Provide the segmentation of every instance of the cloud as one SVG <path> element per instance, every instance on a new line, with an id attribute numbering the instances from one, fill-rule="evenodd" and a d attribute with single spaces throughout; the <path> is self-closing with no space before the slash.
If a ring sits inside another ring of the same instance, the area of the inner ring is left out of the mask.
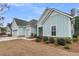
<path id="1" fill-rule="evenodd" d="M 33 5 L 30 3 L 12 3 L 9 5 L 14 6 L 27 6 L 28 7 Z"/>
<path id="2" fill-rule="evenodd" d="M 22 6 L 26 8 L 26 7 L 31 9 L 33 13 L 39 14 L 43 14 L 41 13 L 43 12 L 45 8 L 41 7 L 38 7 L 37 5 L 30 3 L 12 3 L 9 5 L 14 6 L 18 6 L 18 7 Z"/>
<path id="3" fill-rule="evenodd" d="M 38 14 L 42 14 L 45 8 L 33 6 L 32 9 L 33 12 Z"/>

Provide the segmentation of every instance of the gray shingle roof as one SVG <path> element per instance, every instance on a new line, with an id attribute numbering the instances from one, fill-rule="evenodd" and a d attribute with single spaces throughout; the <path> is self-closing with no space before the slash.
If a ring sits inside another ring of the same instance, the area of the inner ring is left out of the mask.
<path id="1" fill-rule="evenodd" d="M 32 27 L 36 27 L 37 20 L 34 19 L 28 22 L 27 21 L 15 18 L 14 19 L 15 21 L 18 26 L 23 26 L 30 25 Z"/>
<path id="2" fill-rule="evenodd" d="M 14 18 L 15 21 L 18 26 L 26 26 L 28 23 L 29 22 L 16 18 Z"/>
<path id="3" fill-rule="evenodd" d="M 29 20 L 29 25 L 32 27 L 36 27 L 37 25 L 37 23 L 38 21 L 34 19 L 33 18 L 30 22 Z"/>

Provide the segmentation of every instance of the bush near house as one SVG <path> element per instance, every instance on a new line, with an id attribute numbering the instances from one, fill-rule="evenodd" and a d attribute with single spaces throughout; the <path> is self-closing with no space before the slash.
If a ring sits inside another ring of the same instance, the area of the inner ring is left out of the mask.
<path id="1" fill-rule="evenodd" d="M 31 37 L 33 37 L 33 33 L 31 33 Z"/>
<path id="2" fill-rule="evenodd" d="M 8 34 L 9 37 L 13 36 L 11 35 L 13 34 Z"/>
<path id="3" fill-rule="evenodd" d="M 71 44 L 72 40 L 71 38 L 65 38 L 66 42 L 66 43 Z"/>
<path id="4" fill-rule="evenodd" d="M 31 33 L 31 37 L 34 38 L 38 37 L 37 36 L 36 34 Z"/>
<path id="5" fill-rule="evenodd" d="M 0 33 L 0 37 L 2 35 L 6 35 L 6 33 L 4 32 L 2 33 Z"/>
<path id="6" fill-rule="evenodd" d="M 66 49 L 70 49 L 69 45 L 67 44 L 65 44 L 64 47 Z"/>
<path id="7" fill-rule="evenodd" d="M 78 38 L 73 38 L 73 42 L 77 42 L 78 40 Z"/>
<path id="8" fill-rule="evenodd" d="M 37 34 L 35 34 L 34 36 L 36 39 L 37 35 Z"/>
<path id="9" fill-rule="evenodd" d="M 65 46 L 64 45 L 66 44 L 66 40 L 63 38 L 58 38 L 57 40 L 57 44 Z"/>
<path id="10" fill-rule="evenodd" d="M 77 34 L 75 34 L 74 33 L 73 38 L 77 38 Z"/>
<path id="11" fill-rule="evenodd" d="M 35 41 L 38 42 L 40 42 L 42 40 L 38 38 L 37 37 Z"/>
<path id="12" fill-rule="evenodd" d="M 44 42 L 47 44 L 51 43 L 50 42 L 49 40 Z"/>
<path id="13" fill-rule="evenodd" d="M 44 37 L 40 36 L 36 36 L 36 38 L 42 39 Z"/>
<path id="14" fill-rule="evenodd" d="M 43 37 L 43 41 L 48 41 L 48 37 Z"/>
<path id="15" fill-rule="evenodd" d="M 50 43 L 55 43 L 55 39 L 52 37 L 49 38 Z"/>

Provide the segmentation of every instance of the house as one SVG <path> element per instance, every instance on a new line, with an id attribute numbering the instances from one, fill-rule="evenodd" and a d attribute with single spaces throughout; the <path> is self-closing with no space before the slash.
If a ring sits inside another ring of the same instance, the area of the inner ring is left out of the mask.
<path id="1" fill-rule="evenodd" d="M 6 35 L 6 27 L 0 27 L 0 36 L 5 35 Z"/>
<path id="2" fill-rule="evenodd" d="M 0 29 L 0 33 L 2 33 L 1 30 L 1 26 Z"/>
<path id="3" fill-rule="evenodd" d="M 9 36 L 13 35 L 12 34 L 11 24 L 9 22 L 6 27 L 6 34 Z"/>
<path id="4" fill-rule="evenodd" d="M 14 18 L 11 26 L 12 28 L 12 36 L 17 36 L 15 37 L 19 36 L 26 37 L 30 37 L 32 33 L 34 36 L 37 32 L 36 31 L 36 25 L 37 21 L 36 20 L 32 20 L 28 22 L 20 19 Z"/>
<path id="5" fill-rule="evenodd" d="M 40 18 L 37 24 L 37 36 L 42 36 L 55 37 L 68 37 L 72 38 L 72 37 L 74 33 L 74 19 L 75 21 L 74 17 L 73 17 L 68 14 L 56 9 L 52 8 L 46 8 L 44 12 Z"/>

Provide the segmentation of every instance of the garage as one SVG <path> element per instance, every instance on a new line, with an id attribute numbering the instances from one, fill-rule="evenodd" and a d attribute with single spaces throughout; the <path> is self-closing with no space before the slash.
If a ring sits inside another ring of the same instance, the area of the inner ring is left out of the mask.
<path id="1" fill-rule="evenodd" d="M 18 29 L 14 30 L 13 29 L 12 36 L 16 37 L 17 35 L 17 30 Z"/>
<path id="2" fill-rule="evenodd" d="M 26 29 L 26 37 L 30 37 L 31 33 L 30 35 L 30 29 L 28 29 L 30 28 Z"/>

